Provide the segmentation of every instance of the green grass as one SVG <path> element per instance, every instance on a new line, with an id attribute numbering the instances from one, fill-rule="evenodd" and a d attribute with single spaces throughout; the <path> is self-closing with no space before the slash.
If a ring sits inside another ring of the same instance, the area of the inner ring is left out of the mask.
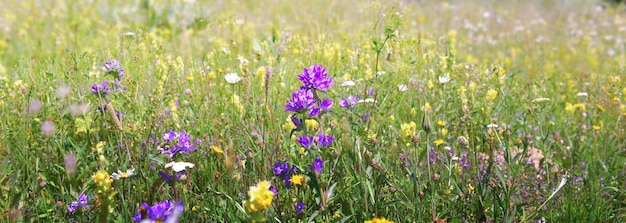
<path id="1" fill-rule="evenodd" d="M 0 222 L 131 222 L 143 202 L 182 201 L 184 208 L 180 222 L 236 222 L 262 220 L 273 222 L 364 222 L 379 216 L 395 222 L 538 222 L 624 222 L 626 217 L 626 122 L 625 48 L 626 18 L 622 7 L 600 9 L 601 1 L 402 1 L 398 2 L 354 1 L 167 1 L 163 0 L 121 1 L 93 4 L 83 1 L 52 2 L 31 0 L 22 2 L 0 1 L 0 76 Z M 330 112 L 294 132 L 284 105 L 302 84 L 297 76 L 316 63 L 327 69 L 335 84 L 317 96 L 335 101 Z M 267 179 L 278 190 L 267 209 L 253 213 L 245 204 L 252 186 Z M 157 149 L 167 147 L 162 135 L 171 131 L 186 131 L 197 151 L 175 155 L 172 159 Z M 104 62 L 118 59 L 125 72 L 120 84 L 126 88 L 101 97 L 92 93 L 92 85 L 108 80 L 113 91 L 113 76 L 105 73 Z M 165 182 L 159 173 L 169 161 L 183 161 L 195 164 L 179 181 Z M 279 161 L 295 165 L 304 182 L 287 188 L 282 178 L 275 175 L 272 168 Z M 335 137 L 329 148 L 304 149 L 296 137 L 323 133 Z M 111 181 L 111 192 L 93 178 L 99 170 L 109 173 L 135 168 L 134 177 Z M 340 100 L 352 96 L 376 101 L 359 103 L 352 109 L 339 108 Z M 67 207 L 82 194 L 87 194 L 89 207 L 70 213 Z M 324 159 L 323 172 L 316 174 L 308 167 L 317 158 Z M 234 72 L 243 80 L 230 85 L 223 76 Z M 105 106 L 123 114 L 117 118 L 97 108 Z M 440 77 L 450 77 L 450 82 L 440 84 Z M 53 132 L 41 127 L 53 123 Z M 76 165 L 65 160 L 75 155 Z M 341 86 L 351 79 L 355 86 Z M 298 214 L 297 203 L 305 204 Z"/>

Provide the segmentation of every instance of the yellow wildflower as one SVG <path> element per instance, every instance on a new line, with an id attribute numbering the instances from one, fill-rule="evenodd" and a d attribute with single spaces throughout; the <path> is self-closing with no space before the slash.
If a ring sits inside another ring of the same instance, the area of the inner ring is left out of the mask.
<path id="1" fill-rule="evenodd" d="M 211 148 L 215 153 L 219 153 L 223 154 L 223 151 L 219 146 L 213 145 L 212 144 Z"/>
<path id="2" fill-rule="evenodd" d="M 444 128 L 442 129 L 441 130 L 441 134 L 445 136 L 446 135 L 448 134 L 448 130 Z"/>
<path id="3" fill-rule="evenodd" d="M 405 123 L 401 124 L 401 132 L 404 138 L 405 137 L 409 137 L 414 135 L 417 127 L 415 122 L 411 121 L 410 123 Z"/>
<path id="4" fill-rule="evenodd" d="M 319 128 L 319 122 L 314 119 L 307 119 L 306 121 L 305 119 L 305 124 L 308 129 L 312 129 L 315 130 Z"/>
<path id="5" fill-rule="evenodd" d="M 492 101 L 496 99 L 498 95 L 498 91 L 491 89 L 487 92 L 487 93 L 486 97 L 485 97 L 487 101 Z"/>
<path id="6" fill-rule="evenodd" d="M 430 79 L 427 84 L 428 89 L 432 89 L 436 86 L 434 84 Z"/>
<path id="7" fill-rule="evenodd" d="M 300 174 L 296 174 L 291 177 L 290 182 L 294 184 L 295 185 L 302 185 L 302 184 L 304 180 L 304 175 Z"/>
<path id="8" fill-rule="evenodd" d="M 365 221 L 365 223 L 395 223 L 392 221 L 388 220 L 385 218 L 384 217 L 380 218 L 375 217 L 374 219 L 373 217 L 373 219 L 369 221 Z"/>
<path id="9" fill-rule="evenodd" d="M 427 102 L 427 104 L 426 102 L 422 109 L 423 111 L 429 113 L 432 109 L 431 105 Z"/>
<path id="10" fill-rule="evenodd" d="M 258 212 L 266 209 L 270 206 L 274 196 L 274 192 L 270 191 L 271 183 L 268 181 L 261 181 L 255 186 L 249 187 L 248 196 L 248 200 L 244 201 L 243 204 L 247 211 L 252 212 Z"/>
<path id="11" fill-rule="evenodd" d="M 97 152 L 99 154 L 103 153 L 104 148 L 106 144 L 106 142 L 102 141 L 100 141 L 100 142 L 95 145 L 97 146 L 92 147 L 92 150 Z"/>
<path id="12" fill-rule="evenodd" d="M 446 125 L 446 122 L 442 120 L 438 120 L 437 123 L 438 125 L 442 127 Z"/>
<path id="13" fill-rule="evenodd" d="M 442 139 L 438 139 L 434 142 L 436 146 L 439 146 L 445 144 L 445 141 Z"/>
<path id="14" fill-rule="evenodd" d="M 598 104 L 596 106 L 598 110 L 603 111 L 605 111 L 605 109 L 602 105 Z"/>
<path id="15" fill-rule="evenodd" d="M 593 125 L 592 128 L 597 131 L 601 129 L 601 127 L 597 125 Z"/>
<path id="16" fill-rule="evenodd" d="M 290 117 L 288 117 L 287 116 L 286 121 L 282 126 L 283 130 L 287 131 L 291 131 L 291 130 L 296 128 L 297 126 L 292 122 Z"/>

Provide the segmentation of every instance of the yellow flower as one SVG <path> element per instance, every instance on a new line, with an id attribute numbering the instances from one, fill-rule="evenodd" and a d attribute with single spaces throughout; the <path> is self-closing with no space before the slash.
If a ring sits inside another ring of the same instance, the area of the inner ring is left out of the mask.
<path id="1" fill-rule="evenodd" d="M 597 110 L 604 111 L 605 111 L 605 109 L 602 105 L 598 104 L 595 106 L 599 109 Z"/>
<path id="2" fill-rule="evenodd" d="M 211 149 L 216 153 L 222 153 L 223 155 L 223 151 L 219 146 L 213 145 L 212 144 Z"/>
<path id="3" fill-rule="evenodd" d="M 592 128 L 597 131 L 601 129 L 601 127 L 597 125 L 593 125 Z"/>
<path id="4" fill-rule="evenodd" d="M 369 221 L 365 221 L 365 223 L 393 223 L 395 222 L 385 219 L 387 218 L 381 217 L 383 218 L 378 218 L 376 217 Z"/>
<path id="5" fill-rule="evenodd" d="M 319 128 L 319 122 L 314 119 L 307 119 L 306 121 L 305 119 L 305 124 L 308 129 L 310 129 L 315 130 Z"/>
<path id="6" fill-rule="evenodd" d="M 446 122 L 442 120 L 438 120 L 437 123 L 438 125 L 442 127 L 446 125 Z"/>
<path id="7" fill-rule="evenodd" d="M 106 142 L 102 141 L 100 141 L 96 146 L 92 147 L 92 150 L 97 152 L 99 154 L 103 153 L 104 148 L 106 144 Z"/>
<path id="8" fill-rule="evenodd" d="M 248 194 L 248 200 L 242 202 L 249 212 L 258 212 L 266 209 L 270 206 L 274 196 L 274 192 L 270 191 L 271 183 L 268 181 L 261 181 L 255 186 L 250 186 Z"/>
<path id="9" fill-rule="evenodd" d="M 442 139 L 438 139 L 434 142 L 436 146 L 439 146 L 445 144 L 445 141 Z"/>
<path id="10" fill-rule="evenodd" d="M 427 102 L 427 104 L 426 102 L 422 109 L 423 111 L 429 113 L 432 109 L 431 105 Z"/>
<path id="11" fill-rule="evenodd" d="M 417 127 L 415 122 L 411 121 L 410 123 L 405 123 L 401 124 L 401 130 L 403 137 L 409 137 L 414 135 L 416 131 L 416 127 Z"/>
<path id="12" fill-rule="evenodd" d="M 291 130 L 296 128 L 297 126 L 292 122 L 290 117 L 288 117 L 287 116 L 286 121 L 282 126 L 283 130 L 288 131 L 288 132 L 291 131 Z"/>
<path id="13" fill-rule="evenodd" d="M 495 100 L 498 95 L 498 91 L 491 89 L 487 92 L 487 93 L 486 97 L 485 97 L 487 101 L 491 101 Z"/>
<path id="14" fill-rule="evenodd" d="M 296 174 L 291 177 L 290 182 L 294 184 L 295 185 L 302 185 L 302 184 L 304 180 L 304 175 L 300 174 Z"/>
<path id="15" fill-rule="evenodd" d="M 444 128 L 442 129 L 441 130 L 441 134 L 445 136 L 446 135 L 448 134 L 448 130 Z"/>
<path id="16" fill-rule="evenodd" d="M 436 86 L 434 84 L 430 79 L 427 84 L 428 89 L 432 89 Z"/>

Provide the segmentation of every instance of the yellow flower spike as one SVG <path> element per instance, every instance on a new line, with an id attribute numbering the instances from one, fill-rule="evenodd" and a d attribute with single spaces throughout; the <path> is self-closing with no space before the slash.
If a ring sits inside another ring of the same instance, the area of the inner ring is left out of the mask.
<path id="1" fill-rule="evenodd" d="M 427 83 L 427 84 L 428 89 L 432 89 L 436 86 L 434 84 L 430 79 Z"/>
<path id="2" fill-rule="evenodd" d="M 253 213 L 261 211 L 267 209 L 271 204 L 272 200 L 274 196 L 274 192 L 270 190 L 271 184 L 269 181 L 261 181 L 255 186 L 250 186 L 248 193 L 248 200 L 243 202 L 244 206 L 246 207 L 249 212 Z"/>
<path id="3" fill-rule="evenodd" d="M 486 98 L 487 101 L 492 101 L 496 99 L 498 95 L 498 91 L 491 89 L 487 92 L 485 99 Z"/>

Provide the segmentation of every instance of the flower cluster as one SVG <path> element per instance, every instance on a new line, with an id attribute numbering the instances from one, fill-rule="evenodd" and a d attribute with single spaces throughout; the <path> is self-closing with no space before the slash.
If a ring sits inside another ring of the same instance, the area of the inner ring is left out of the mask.
<path id="1" fill-rule="evenodd" d="M 184 131 L 176 132 L 178 131 L 171 131 L 162 135 L 164 142 L 167 146 L 159 148 L 163 154 L 169 154 L 171 159 L 176 153 L 185 153 L 195 151 L 196 149 L 189 135 Z"/>
<path id="2" fill-rule="evenodd" d="M 360 99 L 356 96 L 348 96 L 347 98 L 340 100 L 339 105 L 342 108 L 350 108 L 355 107 L 359 100 Z"/>
<path id="3" fill-rule="evenodd" d="M 305 148 L 309 148 L 315 143 L 320 147 L 322 148 L 330 146 L 332 142 L 335 138 L 331 136 L 322 133 L 317 136 L 300 136 L 297 140 L 301 145 L 301 146 Z"/>
<path id="4" fill-rule="evenodd" d="M 285 105 L 285 111 L 297 113 L 289 118 L 295 127 L 294 131 L 299 131 L 304 129 L 302 125 L 303 119 L 308 119 L 304 121 L 305 123 L 309 119 L 313 119 L 317 116 L 327 113 L 333 107 L 333 102 L 330 98 L 320 99 L 318 92 L 326 92 L 334 83 L 326 70 L 320 65 L 314 65 L 309 68 L 304 68 L 303 73 L 298 76 L 298 78 L 303 84 L 299 89 L 293 92 L 290 100 Z M 334 138 L 330 136 L 322 133 L 316 136 L 310 136 L 302 135 L 296 140 L 305 148 L 309 148 L 315 143 L 320 147 L 329 147 Z"/>
<path id="5" fill-rule="evenodd" d="M 280 161 L 276 163 L 272 169 L 275 175 L 275 176 L 283 178 L 285 183 L 288 189 L 291 185 L 291 178 L 296 172 L 296 166 L 294 165 L 290 165 L 287 161 L 283 162 Z"/>
<path id="6" fill-rule="evenodd" d="M 121 66 L 118 60 L 112 60 L 104 63 L 105 73 L 113 75 L 115 79 L 120 79 L 124 77 L 125 71 Z"/>
<path id="7" fill-rule="evenodd" d="M 69 213 L 73 213 L 80 208 L 84 208 L 88 209 L 91 207 L 87 204 L 89 203 L 87 195 L 83 194 L 80 194 L 78 200 L 76 201 L 71 202 L 71 203 L 67 208 L 69 212 Z"/>
<path id="8" fill-rule="evenodd" d="M 270 206 L 273 199 L 276 194 L 275 190 L 269 181 L 260 181 L 255 186 L 251 186 L 248 191 L 248 200 L 243 201 L 243 206 L 245 207 L 246 211 L 251 217 L 253 222 L 260 222 L 264 221 L 264 216 L 260 213 L 266 209 Z"/>
<path id="9" fill-rule="evenodd" d="M 92 85 L 92 93 L 97 96 L 107 96 L 110 90 L 108 87 L 109 82 L 106 80 L 105 80 L 101 83 L 103 84 L 96 84 Z"/>
<path id="10" fill-rule="evenodd" d="M 120 79 L 124 77 L 125 72 L 118 60 L 112 60 L 104 63 L 105 73 L 113 75 L 114 79 L 114 90 L 120 90 L 125 91 L 127 87 L 121 86 Z M 108 86 L 109 86 L 109 80 L 105 80 L 100 84 L 96 84 L 92 85 L 92 90 L 91 88 L 93 94 L 100 97 L 104 97 L 108 95 L 111 91 Z"/>
<path id="11" fill-rule="evenodd" d="M 172 218 L 178 219 L 182 213 L 184 209 L 183 202 L 178 202 L 174 203 L 167 200 L 160 202 L 155 202 L 153 206 L 149 206 L 146 202 L 143 202 L 141 206 L 141 211 L 137 213 L 133 216 L 133 221 L 138 222 L 148 222 L 152 223 L 159 222 L 171 222 Z"/>

